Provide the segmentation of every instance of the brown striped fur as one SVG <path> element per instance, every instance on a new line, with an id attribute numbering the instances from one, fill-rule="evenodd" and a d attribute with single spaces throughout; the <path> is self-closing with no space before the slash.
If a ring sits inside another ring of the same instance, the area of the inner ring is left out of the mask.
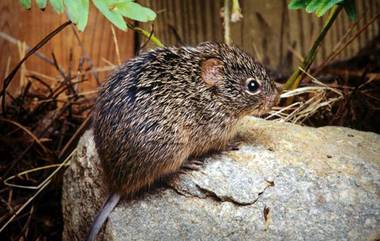
<path id="1" fill-rule="evenodd" d="M 144 53 L 124 64 L 113 74 L 101 89 L 96 103 L 93 124 L 96 145 L 105 174 L 105 180 L 111 192 L 117 192 L 123 195 L 133 194 L 161 177 L 178 171 L 189 157 L 197 157 L 209 152 L 223 150 L 235 133 L 235 125 L 242 116 L 254 112 L 259 112 L 272 106 L 278 93 L 274 84 L 269 78 L 264 68 L 244 52 L 237 48 L 221 44 L 206 42 L 195 47 L 161 48 Z M 248 95 L 245 90 L 245 81 L 248 77 L 256 79 L 261 83 L 261 92 L 256 95 Z M 202 67 L 219 65 L 217 69 L 205 74 L 201 71 L 212 71 Z M 206 81 L 202 76 L 216 77 L 210 81 Z M 214 61 L 210 64 L 202 64 L 209 59 Z"/>

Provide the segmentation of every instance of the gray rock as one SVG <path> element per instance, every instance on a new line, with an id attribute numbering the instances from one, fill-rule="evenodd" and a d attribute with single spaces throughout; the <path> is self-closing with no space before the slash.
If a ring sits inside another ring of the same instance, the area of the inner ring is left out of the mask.
<path id="1" fill-rule="evenodd" d="M 265 121 L 253 118 L 245 118 L 241 125 L 239 150 L 214 155 L 204 159 L 204 165 L 201 170 L 177 175 L 158 187 L 132 200 L 123 200 L 112 213 L 98 240 L 174 240 L 347 240 L 375 240 L 380 238 L 380 136 L 373 133 L 356 131 L 348 128 L 336 127 L 311 128 L 285 123 Z M 96 153 L 91 130 L 84 134 L 69 167 L 65 173 L 62 199 L 64 220 L 63 241 L 82 240 L 96 213 L 108 194 L 102 184 L 102 173 Z"/>

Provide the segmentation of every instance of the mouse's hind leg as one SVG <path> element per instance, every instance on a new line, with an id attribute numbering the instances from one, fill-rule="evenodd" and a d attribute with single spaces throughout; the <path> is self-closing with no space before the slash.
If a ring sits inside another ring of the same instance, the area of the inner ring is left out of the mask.
<path id="1" fill-rule="evenodd" d="M 203 160 L 191 158 L 191 159 L 186 160 L 181 167 L 181 170 L 180 168 L 179 173 L 183 173 L 183 174 L 188 172 L 189 171 L 196 171 L 200 170 L 204 163 Z"/>

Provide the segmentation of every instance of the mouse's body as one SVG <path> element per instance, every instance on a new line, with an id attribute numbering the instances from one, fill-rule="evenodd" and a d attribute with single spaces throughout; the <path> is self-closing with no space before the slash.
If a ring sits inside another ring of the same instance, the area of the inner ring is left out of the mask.
<path id="1" fill-rule="evenodd" d="M 105 175 L 105 180 L 111 194 L 110 202 L 116 205 L 120 196 L 130 196 L 143 188 L 148 186 L 161 177 L 177 172 L 189 157 L 193 158 L 214 151 L 223 150 L 234 135 L 237 121 L 242 117 L 249 114 L 258 115 L 268 110 L 277 100 L 278 92 L 273 81 L 270 80 L 264 68 L 240 49 L 223 44 L 203 43 L 195 47 L 167 48 L 156 49 L 142 54 L 126 63 L 116 70 L 100 91 L 94 110 L 93 123 L 95 142 Z M 97 230 L 92 230 L 89 240 L 95 239 Z M 103 216 L 97 220 L 107 219 Z"/>

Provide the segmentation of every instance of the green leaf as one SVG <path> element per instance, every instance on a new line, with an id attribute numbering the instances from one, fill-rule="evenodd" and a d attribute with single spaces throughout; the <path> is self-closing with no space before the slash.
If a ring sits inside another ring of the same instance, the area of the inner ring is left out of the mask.
<path id="1" fill-rule="evenodd" d="M 78 23 L 78 29 L 81 31 L 83 31 L 85 28 L 87 24 L 89 12 L 89 0 L 78 0 L 81 10 L 81 11 Z"/>
<path id="2" fill-rule="evenodd" d="M 31 0 L 20 0 L 20 2 L 23 8 L 26 9 L 30 9 L 31 7 Z"/>
<path id="3" fill-rule="evenodd" d="M 305 10 L 307 11 L 305 12 L 311 13 L 316 11 L 321 4 L 323 4 L 323 1 L 319 0 L 311 0 L 308 4 Z"/>
<path id="4" fill-rule="evenodd" d="M 115 1 L 107 0 L 92 0 L 92 1 L 94 4 L 103 15 L 117 27 L 122 30 L 124 31 L 127 30 L 127 26 L 125 21 L 123 17 L 120 13 L 113 10 L 109 8 L 110 5 L 117 2 Z M 118 2 L 122 2 L 120 1 L 116 1 Z"/>
<path id="5" fill-rule="evenodd" d="M 288 8 L 291 9 L 301 9 L 306 8 L 307 4 L 312 0 L 293 0 L 288 4 Z"/>
<path id="6" fill-rule="evenodd" d="M 319 17 L 323 16 L 326 12 L 332 9 L 335 5 L 339 4 L 343 4 L 343 6 L 351 19 L 355 19 L 356 17 L 355 4 L 355 0 L 291 0 L 291 1 L 288 6 L 289 9 L 305 9 L 305 11 L 309 13 L 313 13 L 313 12 Z"/>
<path id="7" fill-rule="evenodd" d="M 78 22 L 79 17 L 79 13 L 77 7 L 76 0 L 65 0 L 64 3 L 64 4 L 66 7 L 67 14 L 70 20 L 75 24 L 79 23 Z"/>
<path id="8" fill-rule="evenodd" d="M 52 5 L 53 8 L 56 13 L 63 13 L 64 9 L 64 7 L 63 0 L 49 0 L 51 5 Z"/>
<path id="9" fill-rule="evenodd" d="M 47 4 L 47 0 L 36 0 L 36 2 L 37 6 L 41 9 L 45 9 Z"/>
<path id="10" fill-rule="evenodd" d="M 318 6 L 318 8 L 315 13 L 316 13 L 317 16 L 320 17 L 322 16 L 335 5 L 345 0 L 331 0 L 329 1 L 325 1 Z"/>
<path id="11" fill-rule="evenodd" d="M 345 0 L 343 3 L 343 7 L 350 19 L 350 20 L 355 21 L 357 19 L 356 12 L 355 0 Z"/>
<path id="12" fill-rule="evenodd" d="M 89 8 L 89 0 L 65 0 L 64 2 L 66 6 L 67 12 L 68 15 L 70 20 L 77 25 L 78 29 L 82 32 L 87 24 Z"/>
<path id="13" fill-rule="evenodd" d="M 156 13 L 152 10 L 148 8 L 144 7 L 137 3 L 133 2 L 129 1 L 131 2 L 120 2 L 113 5 L 113 9 L 114 11 L 119 13 L 125 17 L 138 21 L 143 22 L 151 21 L 155 19 L 156 17 Z"/>

